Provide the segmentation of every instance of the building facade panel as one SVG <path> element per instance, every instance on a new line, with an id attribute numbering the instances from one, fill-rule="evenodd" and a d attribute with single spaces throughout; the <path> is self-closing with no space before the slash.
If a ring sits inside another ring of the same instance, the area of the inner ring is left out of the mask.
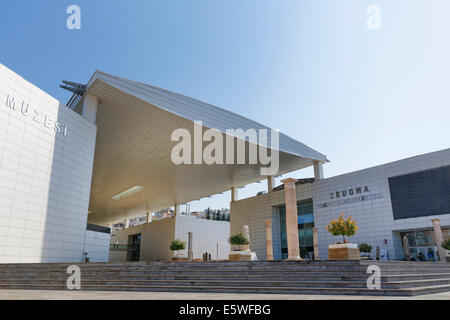
<path id="1" fill-rule="evenodd" d="M 239 233 L 242 229 L 243 225 L 249 225 L 250 241 L 250 249 L 255 252 L 260 259 L 265 259 L 266 253 L 266 242 L 265 225 L 264 220 L 268 219 L 272 219 L 272 229 L 273 255 L 275 260 L 280 260 L 283 258 L 282 253 L 282 241 L 281 237 L 282 229 L 280 218 L 280 207 L 284 205 L 285 201 L 285 197 L 284 190 L 277 190 L 264 194 L 244 199 L 230 203 L 230 222 L 231 234 Z M 296 193 L 298 202 L 312 197 L 311 188 L 310 184 L 296 185 Z"/>
<path id="2" fill-rule="evenodd" d="M 0 262 L 80 262 L 83 257 L 84 236 L 86 231 L 93 159 L 95 147 L 96 127 L 43 91 L 0 64 L 0 237 Z"/>
<path id="3" fill-rule="evenodd" d="M 90 230 L 86 230 L 85 252 L 90 262 L 109 262 L 109 254 L 110 242 L 111 234 L 109 233 L 92 231 Z"/>
<path id="4" fill-rule="evenodd" d="M 228 259 L 230 249 L 230 245 L 228 241 L 230 234 L 230 223 L 226 221 L 218 221 L 181 216 L 176 216 L 175 232 L 175 238 L 186 242 L 186 249 L 181 252 L 186 256 L 188 255 L 188 232 L 192 232 L 193 241 L 193 257 L 194 259 L 203 257 L 203 253 L 207 252 L 211 255 L 211 259 L 218 260 L 223 260 Z"/>
<path id="5" fill-rule="evenodd" d="M 179 251 L 180 256 L 188 257 L 188 232 L 193 232 L 193 258 L 202 258 L 203 253 L 207 252 L 211 254 L 211 259 L 227 259 L 230 250 L 230 246 L 228 242 L 229 234 L 229 222 L 223 221 L 215 221 L 191 217 L 178 216 L 163 219 L 120 230 L 115 230 L 112 232 L 111 245 L 132 245 L 133 237 L 139 236 L 139 251 L 137 261 L 170 261 L 172 257 L 175 253 L 170 250 L 170 244 L 175 239 L 179 239 L 186 242 L 186 249 Z M 131 260 L 131 255 L 127 255 L 125 251 L 110 250 L 110 262 L 122 262 Z"/>
<path id="6" fill-rule="evenodd" d="M 338 217 L 342 211 L 346 217 L 351 215 L 357 222 L 359 229 L 355 236 L 348 238 L 348 242 L 367 243 L 373 246 L 372 256 L 375 257 L 377 247 L 390 259 L 403 259 L 403 253 L 401 239 L 405 234 L 414 241 L 421 242 L 413 251 L 417 252 L 421 251 L 425 254 L 430 254 L 430 259 L 436 259 L 436 249 L 430 237 L 432 227 L 431 218 L 439 218 L 445 236 L 450 228 L 450 212 L 443 212 L 431 215 L 423 210 L 423 216 L 403 219 L 394 219 L 389 178 L 418 173 L 422 176 L 429 176 L 429 170 L 443 172 L 447 170 L 450 165 L 450 149 L 443 150 L 406 159 L 334 177 L 317 180 L 311 183 L 296 184 L 297 201 L 300 203 L 306 199 L 313 199 L 314 226 L 318 228 L 320 259 L 328 259 L 328 245 L 343 240 L 328 233 L 326 227 L 331 220 Z M 272 212 L 272 219 L 280 225 L 273 229 L 274 259 L 283 258 L 280 234 L 283 228 L 283 218 L 280 222 L 280 209 L 284 204 L 284 190 L 277 190 L 267 194 L 237 201 L 231 203 L 231 227 L 232 233 L 237 232 L 245 224 L 249 224 L 252 241 L 251 246 L 264 260 L 265 254 L 265 234 L 256 227 L 252 234 L 252 226 L 264 225 L 263 219 L 267 219 L 267 212 Z M 427 196 L 428 189 L 420 193 L 421 188 L 417 186 L 411 186 L 418 194 L 414 195 L 425 201 L 429 199 L 443 202 L 438 207 L 443 208 L 450 198 L 450 181 L 444 177 L 433 176 L 439 184 L 438 197 Z M 303 234 L 301 220 L 299 216 L 299 234 Z"/>

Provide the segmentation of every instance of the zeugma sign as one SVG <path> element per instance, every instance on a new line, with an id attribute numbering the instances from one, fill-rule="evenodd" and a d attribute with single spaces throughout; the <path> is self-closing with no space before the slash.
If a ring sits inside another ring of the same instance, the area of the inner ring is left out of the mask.
<path id="1" fill-rule="evenodd" d="M 364 186 L 360 186 L 353 188 L 344 188 L 330 193 L 330 201 L 323 203 L 320 207 L 331 207 L 363 201 L 369 200 L 373 200 L 383 198 L 383 193 L 373 193 L 369 190 L 369 186 L 365 185 Z"/>
<path id="2" fill-rule="evenodd" d="M 6 107 L 13 111 L 18 112 L 25 117 L 29 117 L 35 122 L 42 125 L 50 130 L 54 130 L 56 133 L 60 133 L 64 136 L 67 136 L 68 126 L 62 124 L 51 117 L 50 116 L 31 106 L 23 100 L 22 101 L 18 100 L 8 94 L 6 98 Z"/>

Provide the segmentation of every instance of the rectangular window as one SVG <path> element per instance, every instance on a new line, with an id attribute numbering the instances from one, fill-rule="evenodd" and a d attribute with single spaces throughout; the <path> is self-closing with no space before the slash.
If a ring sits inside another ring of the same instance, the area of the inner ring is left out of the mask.
<path id="1" fill-rule="evenodd" d="M 300 254 L 302 258 L 309 259 L 314 250 L 313 249 L 313 233 L 312 228 L 314 227 L 314 223 L 313 204 L 312 199 L 308 199 L 297 202 L 298 227 L 299 239 Z M 281 247 L 281 251 L 282 259 L 286 259 L 288 256 L 287 246 L 286 223 L 286 209 L 284 205 L 279 207 L 280 219 L 280 229 Z"/>
<path id="2" fill-rule="evenodd" d="M 410 218 L 444 214 L 450 214 L 450 166 L 442 167 L 418 172 L 389 178 L 389 185 L 394 219 L 405 219 Z"/>

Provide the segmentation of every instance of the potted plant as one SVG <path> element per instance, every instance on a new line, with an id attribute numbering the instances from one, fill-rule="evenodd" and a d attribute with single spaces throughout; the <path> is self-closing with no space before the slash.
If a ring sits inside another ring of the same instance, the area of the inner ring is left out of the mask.
<path id="1" fill-rule="evenodd" d="M 229 261 L 253 261 L 257 260 L 256 252 L 251 252 L 249 245 L 250 241 L 248 237 L 245 232 L 241 232 L 230 236 L 229 241 L 232 246 L 232 250 L 229 254 Z"/>
<path id="2" fill-rule="evenodd" d="M 332 235 L 337 236 L 342 236 L 342 240 L 334 244 L 329 245 L 328 254 L 330 260 L 360 260 L 360 253 L 357 244 L 348 243 L 345 237 L 349 237 L 355 235 L 358 229 L 355 219 L 354 221 L 350 215 L 346 220 L 344 217 L 344 213 L 341 212 L 338 218 L 331 221 L 326 228 Z"/>
<path id="3" fill-rule="evenodd" d="M 363 255 L 362 259 L 368 260 L 370 256 L 370 254 L 372 250 L 372 246 L 368 244 L 364 243 L 363 243 L 358 246 L 360 253 L 364 254 Z"/>
<path id="4" fill-rule="evenodd" d="M 174 258 L 173 256 L 172 259 L 173 261 L 184 260 L 182 259 L 184 258 L 180 257 L 181 253 L 180 251 L 185 249 L 186 245 L 186 243 L 185 242 L 180 240 L 181 239 L 176 239 L 172 241 L 170 245 L 170 250 L 172 251 L 176 251 Z M 187 258 L 186 259 L 187 261 Z"/>
<path id="5" fill-rule="evenodd" d="M 247 237 L 241 232 L 234 235 L 230 236 L 229 241 L 232 246 L 233 251 L 243 251 L 243 249 L 246 250 L 248 249 L 249 241 Z"/>
<path id="6" fill-rule="evenodd" d="M 446 262 L 450 262 L 450 239 L 446 239 L 448 240 L 444 240 L 441 245 L 443 248 L 447 250 L 446 261 Z"/>

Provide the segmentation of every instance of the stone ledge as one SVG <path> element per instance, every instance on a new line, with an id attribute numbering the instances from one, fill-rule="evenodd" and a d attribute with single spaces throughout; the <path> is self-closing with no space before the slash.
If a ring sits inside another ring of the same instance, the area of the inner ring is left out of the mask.
<path id="1" fill-rule="evenodd" d="M 353 248 L 343 247 L 341 248 L 329 248 L 328 251 L 328 259 L 331 260 L 360 260 L 360 253 L 358 248 Z"/>
<path id="2" fill-rule="evenodd" d="M 257 259 L 256 253 L 255 252 L 245 251 L 234 251 L 229 254 L 229 261 L 256 261 Z"/>

